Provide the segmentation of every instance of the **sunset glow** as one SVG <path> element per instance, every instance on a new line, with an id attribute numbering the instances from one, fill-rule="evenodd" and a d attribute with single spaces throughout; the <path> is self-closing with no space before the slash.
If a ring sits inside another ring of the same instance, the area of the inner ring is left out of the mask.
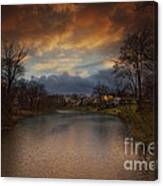
<path id="1" fill-rule="evenodd" d="M 2 6 L 2 40 L 8 39 L 20 42 L 27 47 L 30 51 L 28 55 L 24 61 L 26 70 L 26 79 L 33 75 L 37 76 L 54 74 L 57 75 L 61 75 L 65 72 L 72 76 L 88 77 L 96 74 L 100 71 L 112 68 L 113 64 L 112 59 L 116 59 L 122 41 L 126 33 L 132 30 L 132 31 L 147 23 L 152 17 L 152 7 L 147 7 L 145 11 L 141 11 L 141 14 L 135 10 L 136 3 L 104 3 L 100 4 L 73 4 L 41 5 L 29 5 L 7 6 Z"/>

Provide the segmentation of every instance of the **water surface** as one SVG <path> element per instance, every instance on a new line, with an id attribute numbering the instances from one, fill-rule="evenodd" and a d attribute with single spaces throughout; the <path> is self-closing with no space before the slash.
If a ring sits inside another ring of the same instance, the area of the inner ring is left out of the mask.
<path id="1" fill-rule="evenodd" d="M 124 124 L 117 117 L 101 114 L 75 112 L 59 111 L 58 113 L 28 118 L 22 121 L 11 131 L 7 134 L 2 142 L 2 176 L 38 177 L 81 178 L 122 179 L 129 179 L 127 178 L 141 179 L 140 174 L 127 172 L 123 169 L 123 163 L 126 157 L 124 155 L 124 148 L 123 144 L 126 128 Z"/>

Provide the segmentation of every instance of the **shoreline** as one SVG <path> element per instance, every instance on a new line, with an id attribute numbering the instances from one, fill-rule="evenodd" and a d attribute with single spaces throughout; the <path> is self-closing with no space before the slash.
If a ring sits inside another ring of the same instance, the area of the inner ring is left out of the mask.
<path id="1" fill-rule="evenodd" d="M 148 123 L 152 126 L 152 119 L 148 117 L 153 117 L 147 112 L 141 113 L 137 111 L 137 106 L 135 105 L 119 105 L 119 106 L 102 109 L 100 109 L 93 107 L 69 107 L 59 108 L 58 110 L 63 111 L 68 111 L 72 110 L 83 113 L 87 113 L 102 114 L 118 117 L 127 128 L 128 137 L 133 137 L 137 140 L 143 141 L 147 143 L 153 139 L 153 136 L 151 136 L 152 130 L 149 128 L 145 130 L 144 131 L 144 127 L 147 128 L 145 124 L 143 123 Z M 2 131 L 5 130 L 10 130 L 21 120 L 25 119 L 29 117 L 33 117 L 37 116 L 44 115 L 51 113 L 57 113 L 57 110 L 58 109 L 50 110 L 46 109 L 48 110 L 37 111 L 25 110 L 17 111 L 14 115 L 12 119 L 12 121 L 8 122 L 13 124 L 7 125 L 3 128 L 2 126 Z"/>

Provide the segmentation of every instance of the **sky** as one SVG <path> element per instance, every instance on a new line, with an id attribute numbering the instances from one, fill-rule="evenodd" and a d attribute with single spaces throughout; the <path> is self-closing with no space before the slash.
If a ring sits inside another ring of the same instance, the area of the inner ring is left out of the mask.
<path id="1" fill-rule="evenodd" d="M 112 69 L 114 64 L 113 61 L 118 58 L 119 53 L 119 49 L 127 33 L 131 33 L 150 22 L 153 15 L 153 9 L 152 2 L 149 6 L 141 8 L 141 3 L 138 4 L 134 3 L 89 3 L 85 4 L 58 4 L 36 5 L 14 5 L 2 6 L 2 19 L 1 23 L 2 27 L 2 41 L 7 39 L 7 40 L 20 43 L 30 50 L 23 62 L 26 70 L 25 78 L 29 78 L 33 75 L 37 77 L 53 75 L 61 76 L 64 75 L 68 75 L 74 77 L 87 78 L 101 73 L 102 71 Z M 139 6 L 140 4 L 140 8 L 135 8 Z"/>

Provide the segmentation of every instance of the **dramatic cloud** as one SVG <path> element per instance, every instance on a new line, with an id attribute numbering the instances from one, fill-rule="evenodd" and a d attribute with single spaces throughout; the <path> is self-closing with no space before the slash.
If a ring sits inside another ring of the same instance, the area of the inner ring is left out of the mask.
<path id="1" fill-rule="evenodd" d="M 8 40 L 14 42 L 19 42 L 28 48 L 30 52 L 24 62 L 26 70 L 26 77 L 30 79 L 30 76 L 35 75 L 39 77 L 43 75 L 49 75 L 53 74 L 60 75 L 67 73 L 72 76 L 78 76 L 85 78 L 99 74 L 99 71 L 110 69 L 112 68 L 113 64 L 112 60 L 118 57 L 120 44 L 128 32 L 129 33 L 139 28 L 153 23 L 153 3 L 147 5 L 143 2 L 142 6 L 137 6 L 137 3 L 117 3 L 71 4 L 28 5 L 18 5 L 2 6 L 2 40 Z"/>
<path id="2" fill-rule="evenodd" d="M 79 76 L 71 76 L 70 74 L 66 73 L 60 74 L 62 75 L 56 75 L 42 76 L 39 78 L 38 78 L 34 76 L 33 75 L 32 80 L 36 81 L 44 85 L 49 94 L 71 94 L 75 93 L 84 94 L 92 94 L 92 91 L 95 86 L 99 83 L 102 83 L 109 87 L 112 91 L 113 90 L 116 88 L 113 79 L 114 81 L 114 78 L 112 74 L 114 72 L 111 70 L 102 70 L 104 71 L 100 71 L 95 75 L 90 76 L 85 78 L 83 76 L 83 78 Z"/>

